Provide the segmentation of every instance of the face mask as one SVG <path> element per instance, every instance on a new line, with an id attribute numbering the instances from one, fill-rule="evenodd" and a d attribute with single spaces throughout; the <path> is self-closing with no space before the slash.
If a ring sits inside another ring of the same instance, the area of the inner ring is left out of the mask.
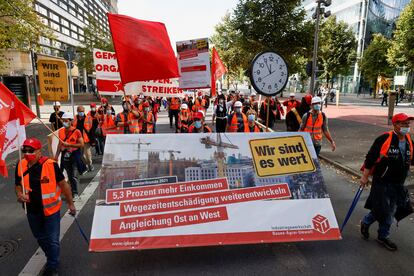
<path id="1" fill-rule="evenodd" d="M 91 108 L 91 112 L 95 112 L 96 110 L 96 108 Z"/>
<path id="2" fill-rule="evenodd" d="M 201 128 L 202 124 L 201 125 L 201 121 L 195 121 L 194 124 L 195 128 Z"/>
<path id="3" fill-rule="evenodd" d="M 315 104 L 317 105 L 313 105 L 313 109 L 317 111 L 319 111 L 321 109 L 321 105 L 319 104 Z"/>
<path id="4" fill-rule="evenodd" d="M 241 108 L 235 108 L 235 112 L 237 113 L 241 113 Z"/>
<path id="5" fill-rule="evenodd" d="M 31 162 L 35 160 L 36 160 L 36 154 L 34 153 L 32 154 L 24 154 L 24 158 L 29 162 Z"/>
<path id="6" fill-rule="evenodd" d="M 65 128 L 69 128 L 70 126 L 70 122 L 63 122 L 63 125 Z"/>
<path id="7" fill-rule="evenodd" d="M 149 110 L 149 108 L 145 108 L 145 111 L 148 112 Z"/>
<path id="8" fill-rule="evenodd" d="M 85 115 L 84 112 L 78 112 L 78 114 L 81 118 L 82 117 Z"/>
<path id="9" fill-rule="evenodd" d="M 410 127 L 401 127 L 400 129 L 400 133 L 403 135 L 405 135 L 409 133 L 410 131 Z"/>
<path id="10" fill-rule="evenodd" d="M 253 122 L 255 119 L 255 115 L 254 114 L 250 114 L 249 116 L 248 114 L 248 120 L 249 122 Z"/>
<path id="11" fill-rule="evenodd" d="M 128 110 L 128 106 L 127 105 L 123 105 L 123 109 L 126 110 Z"/>
<path id="12" fill-rule="evenodd" d="M 112 113 L 112 111 L 111 110 L 107 110 L 106 113 L 107 115 L 111 115 Z"/>

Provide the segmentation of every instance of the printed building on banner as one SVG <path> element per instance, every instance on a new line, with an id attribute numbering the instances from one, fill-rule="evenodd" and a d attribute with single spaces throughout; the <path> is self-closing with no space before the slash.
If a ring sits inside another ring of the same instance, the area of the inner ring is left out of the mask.
<path id="1" fill-rule="evenodd" d="M 202 134 L 187 135 L 179 133 L 173 137 L 167 134 L 160 134 L 151 136 L 139 135 L 111 135 L 107 140 L 101 175 L 99 193 L 93 221 L 90 247 L 90 251 L 104 251 L 232 244 L 340 239 L 340 234 L 335 216 L 309 134 L 271 133 L 252 133 L 240 135 L 236 133 L 222 137 L 218 133 L 216 138 Z M 150 183 L 156 178 L 174 178 L 177 183 L 171 183 L 123 187 L 122 182 L 132 182 L 137 179 L 145 183 Z M 143 151 L 139 148 L 138 143 L 151 143 Z M 165 146 L 165 138 L 169 141 L 168 147 Z M 271 171 L 265 170 L 269 167 L 274 167 Z"/>

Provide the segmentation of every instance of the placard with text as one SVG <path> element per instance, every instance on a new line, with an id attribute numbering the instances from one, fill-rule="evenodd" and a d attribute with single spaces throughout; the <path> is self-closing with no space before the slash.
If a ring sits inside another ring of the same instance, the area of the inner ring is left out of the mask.
<path id="1" fill-rule="evenodd" d="M 106 142 L 100 181 L 91 234 L 90 251 L 109 251 L 220 245 L 341 239 L 340 232 L 309 133 L 230 133 L 228 134 L 184 134 L 128 135 L 108 135 Z"/>

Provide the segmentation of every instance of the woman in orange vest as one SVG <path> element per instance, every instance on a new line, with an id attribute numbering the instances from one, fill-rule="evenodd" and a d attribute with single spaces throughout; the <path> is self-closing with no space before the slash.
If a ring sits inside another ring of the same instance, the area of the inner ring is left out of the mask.
<path id="1" fill-rule="evenodd" d="M 63 124 L 63 128 L 60 129 L 58 133 L 60 140 L 57 151 L 55 157 L 57 159 L 61 153 L 61 170 L 65 169 L 68 175 L 68 178 L 71 185 L 73 197 L 76 199 L 78 198 L 78 174 L 84 173 L 80 167 L 79 162 L 82 162 L 81 157 L 81 150 L 84 146 L 84 143 L 81 132 L 79 130 L 72 126 L 73 117 L 72 113 L 65 113 L 62 117 Z"/>
<path id="2" fill-rule="evenodd" d="M 193 115 L 193 118 L 194 122 L 189 128 L 188 133 L 210 133 L 212 132 L 210 128 L 204 123 L 204 116 L 202 112 L 198 112 Z"/>
<path id="3" fill-rule="evenodd" d="M 104 141 L 107 135 L 108 134 L 119 134 L 118 128 L 116 127 L 115 122 L 115 117 L 112 112 L 111 109 L 106 109 L 106 114 L 103 115 L 102 123 L 101 128 L 102 128 L 102 132 L 104 139 Z"/>
<path id="4" fill-rule="evenodd" d="M 311 111 L 310 111 L 303 115 L 302 119 L 302 123 L 299 131 L 304 131 L 310 133 L 314 146 L 316 154 L 318 157 L 320 152 L 322 143 L 322 134 L 326 135 L 325 136 L 331 144 L 333 152 L 336 148 L 335 142 L 333 140 L 329 131 L 326 116 L 321 110 L 320 112 L 322 99 L 319 97 L 314 97 L 311 101 Z"/>
<path id="5" fill-rule="evenodd" d="M 256 122 L 257 116 L 256 112 L 252 109 L 248 111 L 246 115 L 247 115 L 248 124 L 249 132 L 263 132 L 262 128 L 259 127 Z"/>
<path id="6" fill-rule="evenodd" d="M 249 132 L 248 124 L 246 114 L 245 116 L 242 112 L 242 104 L 239 100 L 234 103 L 234 112 L 228 116 L 227 125 L 227 132 Z"/>
<path id="7" fill-rule="evenodd" d="M 29 138 L 24 141 L 21 150 L 25 157 L 16 165 L 15 190 L 18 201 L 24 204 L 27 209 L 27 218 L 33 235 L 44 252 L 47 259 L 45 274 L 50 275 L 57 275 L 58 271 L 59 261 L 60 241 L 59 243 L 60 227 L 61 192 L 63 194 L 67 203 L 70 214 L 75 216 L 76 210 L 72 198 L 70 187 L 66 181 L 64 176 L 55 161 L 46 157 L 42 157 L 41 152 L 42 145 L 40 141 L 34 138 Z"/>
<path id="8" fill-rule="evenodd" d="M 154 116 L 150 110 L 150 106 L 148 102 L 145 102 L 143 105 L 143 112 L 140 121 L 140 125 L 141 133 L 148 134 L 153 133 Z"/>

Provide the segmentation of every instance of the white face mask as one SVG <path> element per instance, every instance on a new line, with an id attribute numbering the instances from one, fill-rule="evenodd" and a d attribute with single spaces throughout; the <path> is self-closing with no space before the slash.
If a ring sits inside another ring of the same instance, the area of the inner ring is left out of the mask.
<path id="1" fill-rule="evenodd" d="M 321 109 L 321 105 L 319 104 L 315 104 L 314 106 L 313 104 L 313 109 L 317 111 L 319 111 Z"/>
<path id="2" fill-rule="evenodd" d="M 63 122 L 63 125 L 65 128 L 69 128 L 70 126 L 70 122 Z"/>
<path id="3" fill-rule="evenodd" d="M 410 131 L 410 127 L 401 127 L 400 129 L 400 133 L 403 135 L 405 135 L 409 133 Z"/>

